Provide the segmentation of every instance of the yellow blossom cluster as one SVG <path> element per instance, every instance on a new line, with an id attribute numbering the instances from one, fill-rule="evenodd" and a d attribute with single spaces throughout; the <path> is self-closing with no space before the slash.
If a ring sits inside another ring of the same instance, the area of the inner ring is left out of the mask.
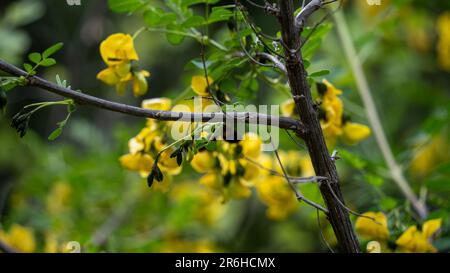
<path id="1" fill-rule="evenodd" d="M 354 145 L 370 136 L 371 132 L 370 128 L 362 124 L 352 122 L 344 119 L 344 106 L 342 101 L 339 97 L 342 93 L 342 91 L 333 86 L 329 81 L 325 80 L 323 82 L 324 90 L 318 90 L 321 97 L 320 121 L 325 138 L 329 147 L 333 147 L 336 143 L 338 138 L 350 145 Z M 282 114 L 285 116 L 293 116 L 295 112 L 295 102 L 291 99 L 282 104 Z"/>
<path id="2" fill-rule="evenodd" d="M 115 86 L 118 94 L 122 95 L 125 93 L 128 83 L 133 82 L 133 92 L 135 96 L 141 96 L 147 93 L 148 85 L 146 78 L 150 76 L 149 72 L 145 70 L 138 70 L 135 66 L 134 62 L 140 60 L 135 49 L 133 39 L 129 34 L 117 33 L 111 35 L 100 44 L 100 51 L 101 55 L 108 68 L 105 69 L 98 73 L 97 78 L 107 84 Z"/>
<path id="3" fill-rule="evenodd" d="M 442 223 L 442 219 L 432 219 L 424 222 L 420 230 L 416 225 L 411 226 L 404 231 L 395 241 L 396 248 L 395 249 L 396 252 L 406 252 L 429 253 L 437 252 L 437 249 L 432 244 L 433 236 L 440 230 Z M 363 214 L 363 217 L 358 217 L 355 225 L 356 230 L 363 239 L 373 240 L 368 247 L 371 251 L 374 247 L 374 242 L 377 242 L 380 246 L 380 250 L 384 252 L 391 251 L 388 247 L 388 242 L 391 236 L 388 227 L 388 221 L 386 215 L 380 212 L 367 212 Z"/>
<path id="4" fill-rule="evenodd" d="M 203 174 L 198 183 L 205 187 L 200 189 L 191 188 L 191 194 L 198 195 L 197 199 L 206 207 L 212 208 L 199 211 L 201 218 L 210 223 L 214 222 L 219 210 L 217 206 L 231 199 L 237 199 L 248 198 L 252 193 L 252 187 L 256 191 L 259 198 L 267 207 L 267 217 L 274 220 L 284 219 L 295 211 L 298 205 L 295 195 L 289 187 L 275 158 L 261 152 L 262 142 L 259 136 L 253 133 L 244 134 L 241 141 L 226 141 L 216 132 L 213 138 L 214 149 L 203 148 L 187 155 L 183 155 L 183 161 L 189 162 L 191 167 L 198 173 Z M 180 129 L 184 132 L 193 133 L 204 124 L 200 122 L 185 122 L 181 121 L 163 122 L 148 120 L 146 125 L 137 136 L 129 140 L 129 153 L 119 158 L 122 166 L 132 171 L 140 173 L 142 177 L 147 177 L 151 174 L 156 159 L 157 165 L 163 174 L 163 181 L 151 185 L 157 190 L 168 191 L 172 176 L 180 173 L 182 168 L 176 158 L 177 150 L 176 145 L 171 146 L 169 134 Z M 175 104 L 168 98 L 156 98 L 143 101 L 142 108 L 164 111 L 185 112 L 206 112 L 214 102 L 206 98 L 209 94 L 208 87 L 215 81 L 210 77 L 198 75 L 192 77 L 191 84 L 192 91 L 201 97 L 201 109 L 190 100 Z M 280 158 L 290 176 L 314 176 L 314 171 L 308 155 L 298 152 L 287 152 L 279 151 Z M 174 185 L 171 196 L 183 197 L 187 193 L 185 183 Z M 211 132 L 202 131 L 200 135 L 202 139 L 209 139 Z M 192 141 L 190 145 L 196 146 Z"/>
<path id="5" fill-rule="evenodd" d="M 147 177 L 150 173 L 156 157 L 159 155 L 158 166 L 165 175 L 163 181 L 155 184 L 153 188 L 158 190 L 167 191 L 171 180 L 171 175 L 176 175 L 180 173 L 182 169 L 182 167 L 178 165 L 175 158 L 170 158 L 174 150 L 173 148 L 165 149 L 167 145 L 168 141 L 164 133 L 167 128 L 165 124 L 154 121 L 149 119 L 145 127 L 141 130 L 137 136 L 129 140 L 128 146 L 129 148 L 129 153 L 121 157 L 120 160 L 122 166 L 132 171 L 135 171 L 140 173 L 142 177 Z M 172 101 L 167 98 L 157 98 L 143 101 L 142 107 L 148 109 L 166 111 L 172 109 Z"/>

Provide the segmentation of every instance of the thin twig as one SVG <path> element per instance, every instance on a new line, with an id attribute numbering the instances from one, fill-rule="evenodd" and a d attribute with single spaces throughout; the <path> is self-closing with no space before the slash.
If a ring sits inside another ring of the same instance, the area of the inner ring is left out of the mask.
<path id="1" fill-rule="evenodd" d="M 303 195 L 295 186 L 291 181 L 282 163 L 277 150 L 271 139 L 271 142 L 274 152 L 285 177 L 288 183 L 288 184 L 294 193 L 295 193 L 297 200 L 302 201 L 323 212 L 327 215 L 328 215 L 329 211 L 318 204 L 304 197 Z"/>
<path id="2" fill-rule="evenodd" d="M 379 222 L 373 217 L 368 216 L 354 211 L 347 207 L 340 199 L 336 194 L 328 181 L 325 181 L 325 182 L 331 193 L 341 207 L 350 213 L 356 216 L 369 219 L 373 221 L 377 224 L 381 225 L 381 223 Z"/>

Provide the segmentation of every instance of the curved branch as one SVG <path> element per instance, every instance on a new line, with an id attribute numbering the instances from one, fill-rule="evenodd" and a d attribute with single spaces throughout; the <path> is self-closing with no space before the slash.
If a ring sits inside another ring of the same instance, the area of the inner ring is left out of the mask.
<path id="1" fill-rule="evenodd" d="M 188 122 L 197 121 L 207 122 L 211 120 L 227 120 L 231 117 L 237 122 L 242 122 L 256 124 L 272 125 L 283 129 L 298 130 L 305 133 L 305 129 L 301 121 L 290 118 L 267 115 L 254 112 L 237 112 L 225 113 L 221 112 L 203 113 L 180 112 L 160 111 L 142 108 L 105 100 L 66 88 L 62 87 L 36 76 L 29 77 L 26 72 L 0 59 L 0 70 L 17 77 L 28 77 L 27 85 L 37 87 L 62 96 L 73 99 L 77 103 L 81 105 L 89 105 L 111 111 L 138 117 L 144 117 L 164 121 L 184 121 Z"/>
<path id="2" fill-rule="evenodd" d="M 321 0 L 312 0 L 299 12 L 295 18 L 295 23 L 296 29 L 301 31 L 304 26 L 307 19 L 316 11 L 323 7 L 324 5 L 332 3 L 337 1 L 339 0 L 331 0 L 327 1 Z"/>

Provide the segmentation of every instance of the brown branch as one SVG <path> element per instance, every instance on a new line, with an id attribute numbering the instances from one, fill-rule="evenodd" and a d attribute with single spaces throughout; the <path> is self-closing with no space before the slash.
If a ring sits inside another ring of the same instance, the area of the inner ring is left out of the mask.
<path id="1" fill-rule="evenodd" d="M 306 134 L 303 136 L 317 176 L 327 177 L 329 185 L 332 187 L 332 192 L 323 182 L 320 186 L 320 190 L 329 212 L 328 217 L 332 226 L 341 250 L 344 252 L 360 252 L 359 244 L 350 222 L 348 212 L 342 207 L 341 203 L 345 205 L 340 188 L 338 176 L 336 168 L 327 148 L 317 112 L 315 110 L 310 88 L 307 79 L 307 74 L 301 54 L 300 45 L 300 32 L 298 31 L 298 20 L 303 21 L 317 9 L 318 3 L 323 4 L 323 2 L 314 0 L 309 3 L 297 17 L 297 21 L 294 17 L 294 7 L 293 0 L 279 0 L 280 15 L 279 19 L 283 41 L 285 46 L 286 66 L 289 82 L 298 113 L 299 112 L 301 120 L 307 129 Z"/>
<path id="2" fill-rule="evenodd" d="M 17 77 L 27 77 L 27 85 L 37 87 L 67 98 L 71 98 L 77 103 L 81 105 L 89 105 L 108 110 L 138 117 L 144 117 L 164 121 L 187 121 L 185 122 L 198 121 L 207 122 L 211 120 L 226 120 L 232 118 L 237 122 L 242 122 L 256 124 L 276 125 L 280 128 L 304 132 L 304 127 L 300 121 L 290 118 L 267 115 L 253 112 L 233 112 L 225 113 L 221 112 L 203 113 L 177 112 L 151 110 L 119 103 L 109 101 L 92 96 L 67 88 L 62 87 L 36 76 L 29 77 L 26 72 L 0 59 L 0 70 Z M 274 124 L 273 121 L 278 121 L 278 124 Z"/>

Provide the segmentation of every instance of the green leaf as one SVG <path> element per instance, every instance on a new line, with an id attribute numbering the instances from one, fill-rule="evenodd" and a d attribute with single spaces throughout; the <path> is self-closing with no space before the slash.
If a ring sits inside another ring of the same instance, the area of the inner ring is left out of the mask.
<path id="1" fill-rule="evenodd" d="M 202 3 L 215 4 L 221 0 L 183 0 L 181 3 L 181 4 L 183 7 L 187 7 L 193 5 Z"/>
<path id="2" fill-rule="evenodd" d="M 169 43 L 170 43 L 173 45 L 178 45 L 182 43 L 185 37 L 184 35 L 176 34 L 167 32 L 166 35 L 166 37 Z M 166 30 L 179 32 L 183 30 L 181 30 L 175 25 L 169 25 Z"/>
<path id="3" fill-rule="evenodd" d="M 47 59 L 49 57 L 54 54 L 62 48 L 64 44 L 62 43 L 58 43 L 50 47 L 43 52 L 42 57 L 43 59 Z"/>
<path id="4" fill-rule="evenodd" d="M 8 80 L 2 80 L 0 83 L 0 87 L 2 91 L 8 91 L 14 88 L 18 85 L 18 81 L 16 80 L 6 79 Z"/>
<path id="5" fill-rule="evenodd" d="M 52 66 L 56 64 L 56 60 L 52 58 L 49 58 L 42 60 L 40 63 L 41 66 L 48 67 Z"/>
<path id="6" fill-rule="evenodd" d="M 190 17 L 182 23 L 182 26 L 185 28 L 189 28 L 202 26 L 202 25 L 206 24 L 206 20 L 204 17 L 200 16 L 194 16 Z"/>
<path id="7" fill-rule="evenodd" d="M 221 7 L 216 7 L 215 9 L 214 7 L 208 19 L 208 22 L 209 24 L 222 21 L 227 21 L 234 15 L 233 12 L 228 9 Z"/>
<path id="8" fill-rule="evenodd" d="M 151 7 L 151 8 L 144 13 L 143 17 L 146 24 L 151 27 L 162 26 L 163 26 L 167 25 L 176 21 L 177 17 L 175 13 L 167 12 L 160 8 Z"/>
<path id="9" fill-rule="evenodd" d="M 328 70 L 319 70 L 321 71 L 313 72 L 314 73 L 310 74 L 310 77 L 318 77 L 326 75 L 327 75 L 331 72 Z"/>
<path id="10" fill-rule="evenodd" d="M 29 57 L 29 60 L 36 64 L 38 64 L 42 59 L 42 57 L 40 53 L 35 52 L 30 54 L 29 53 L 28 59 Z"/>
<path id="11" fill-rule="evenodd" d="M 395 199 L 388 197 L 386 197 L 380 200 L 380 206 L 383 211 L 390 211 L 396 207 L 397 205 L 397 201 Z"/>
<path id="12" fill-rule="evenodd" d="M 60 127 L 58 128 L 51 133 L 48 138 L 48 140 L 52 141 L 58 138 L 62 133 L 63 129 Z"/>
<path id="13" fill-rule="evenodd" d="M 26 72 L 31 73 L 33 70 L 33 66 L 27 63 L 23 63 L 25 64 L 23 66 L 26 71 Z"/>

